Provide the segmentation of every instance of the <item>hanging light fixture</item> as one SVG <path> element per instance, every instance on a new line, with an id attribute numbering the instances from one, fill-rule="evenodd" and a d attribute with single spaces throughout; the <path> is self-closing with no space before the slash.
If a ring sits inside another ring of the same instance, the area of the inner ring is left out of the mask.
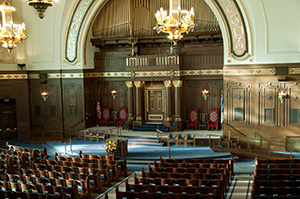
<path id="1" fill-rule="evenodd" d="M 0 5 L 0 9 L 2 16 L 2 26 L 0 26 L 0 39 L 3 44 L 3 47 L 8 49 L 8 52 L 12 52 L 10 51 L 15 47 L 17 42 L 21 42 L 26 40 L 28 38 L 25 34 L 25 25 L 23 22 L 22 25 L 13 23 L 13 19 L 12 14 L 15 10 L 15 8 L 9 4 L 8 0 L 4 0 L 2 4 Z"/>
<path id="2" fill-rule="evenodd" d="M 32 6 L 36 9 L 38 13 L 40 18 L 43 19 L 45 15 L 45 12 L 47 8 L 53 6 L 53 1 L 58 1 L 56 0 L 28 0 L 28 5 Z"/>
<path id="3" fill-rule="evenodd" d="M 180 1 L 181 0 L 170 0 L 170 7 L 169 16 L 167 16 L 167 11 L 163 10 L 163 8 L 160 8 L 160 10 L 156 12 L 155 16 L 157 21 L 157 25 L 153 29 L 157 30 L 158 34 L 162 32 L 167 33 L 169 34 L 168 39 L 170 39 L 173 44 L 176 45 L 178 40 L 180 40 L 183 36 L 180 34 L 185 33 L 193 32 L 195 26 L 194 23 L 194 10 L 192 7 L 190 11 L 185 10 L 181 10 Z"/>

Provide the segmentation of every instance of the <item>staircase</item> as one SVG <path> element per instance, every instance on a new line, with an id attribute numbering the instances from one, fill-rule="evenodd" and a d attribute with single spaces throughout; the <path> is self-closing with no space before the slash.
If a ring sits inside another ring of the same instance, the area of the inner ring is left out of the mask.
<path id="1" fill-rule="evenodd" d="M 141 131 L 146 132 L 144 131 L 149 132 L 156 132 L 156 130 L 158 127 L 160 131 L 164 132 L 168 132 L 168 129 L 165 128 L 163 123 L 146 123 L 142 124 L 142 125 L 132 129 L 132 131 Z"/>
<path id="2" fill-rule="evenodd" d="M 131 136 L 122 136 L 122 137 L 128 138 L 128 145 L 139 146 L 156 147 L 160 147 L 164 146 L 165 143 L 164 142 L 160 143 L 160 140 L 155 139 L 157 138 L 151 137 L 147 137 Z"/>

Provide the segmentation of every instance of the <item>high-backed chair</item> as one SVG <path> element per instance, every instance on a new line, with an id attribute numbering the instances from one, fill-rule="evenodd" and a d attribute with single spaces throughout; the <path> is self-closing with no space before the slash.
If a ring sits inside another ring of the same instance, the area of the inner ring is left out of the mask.
<path id="1" fill-rule="evenodd" d="M 125 122 L 127 118 L 127 108 L 120 108 L 119 111 L 119 119 L 117 121 L 117 125 L 120 126 L 118 125 L 122 126 Z"/>
<path id="2" fill-rule="evenodd" d="M 206 130 L 207 129 L 208 115 L 207 113 L 200 113 L 199 122 L 199 129 L 203 129 Z"/>
<path id="3" fill-rule="evenodd" d="M 217 131 L 218 129 L 219 118 L 218 109 L 215 110 L 210 110 L 209 114 L 208 129 L 209 130 L 215 128 Z"/>
<path id="4" fill-rule="evenodd" d="M 195 138 L 195 134 L 188 134 L 185 136 L 185 140 L 184 143 L 186 148 L 188 143 L 193 143 L 195 148 L 195 142 L 196 144 Z"/>
<path id="5" fill-rule="evenodd" d="M 103 106 L 102 111 L 103 116 L 101 121 L 100 119 L 100 125 L 103 124 L 108 126 L 109 125 L 110 117 L 110 108 L 108 107 L 109 108 L 104 108 Z"/>
<path id="6" fill-rule="evenodd" d="M 192 110 L 193 109 L 189 109 L 189 120 L 187 122 L 187 128 L 191 128 L 190 127 L 197 129 L 198 127 L 198 109 Z"/>

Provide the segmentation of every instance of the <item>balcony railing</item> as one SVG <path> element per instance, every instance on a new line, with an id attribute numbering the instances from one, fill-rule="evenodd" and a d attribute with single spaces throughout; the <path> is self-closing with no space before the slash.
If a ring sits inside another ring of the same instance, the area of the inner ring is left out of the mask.
<path id="1" fill-rule="evenodd" d="M 143 55 L 145 56 L 140 56 L 130 57 L 126 58 L 126 66 L 129 67 L 151 66 L 180 66 L 181 62 L 181 57 L 178 55 Z"/>

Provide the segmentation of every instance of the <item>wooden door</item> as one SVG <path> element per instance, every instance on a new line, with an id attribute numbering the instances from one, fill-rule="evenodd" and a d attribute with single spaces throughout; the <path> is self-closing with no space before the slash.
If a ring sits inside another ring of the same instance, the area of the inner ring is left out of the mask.
<path id="1" fill-rule="evenodd" d="M 152 90 L 148 92 L 148 113 L 147 111 L 148 118 L 147 116 L 148 121 L 162 121 L 163 119 L 163 91 L 161 90 Z"/>

